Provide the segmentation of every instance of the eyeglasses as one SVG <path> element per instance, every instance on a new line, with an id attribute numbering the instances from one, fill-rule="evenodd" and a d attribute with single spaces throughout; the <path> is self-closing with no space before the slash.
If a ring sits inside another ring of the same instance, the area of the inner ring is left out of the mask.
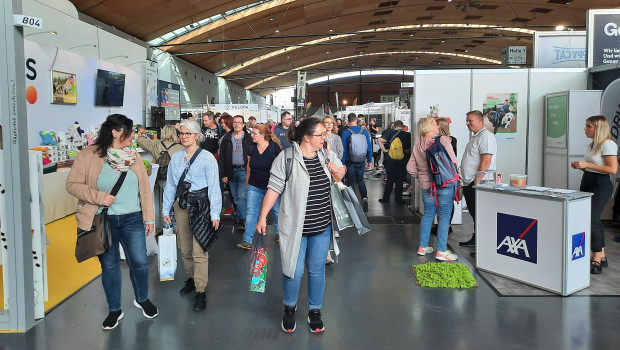
<path id="1" fill-rule="evenodd" d="M 294 119 L 290 118 L 287 118 L 282 120 L 286 121 L 291 121 Z"/>
<path id="2" fill-rule="evenodd" d="M 322 124 L 333 124 L 333 122 L 329 121 L 327 121 Z"/>
<path id="3" fill-rule="evenodd" d="M 254 136 L 258 136 L 262 134 L 259 132 L 252 132 L 251 134 Z"/>
<path id="4" fill-rule="evenodd" d="M 232 123 L 238 125 L 242 125 L 245 123 L 243 122 L 239 122 L 236 121 Z"/>
<path id="5" fill-rule="evenodd" d="M 313 134 L 310 136 L 321 137 L 326 138 L 326 132 L 324 132 L 320 134 Z"/>
<path id="6" fill-rule="evenodd" d="M 190 137 L 188 136 L 193 135 L 193 133 L 185 132 L 181 132 L 179 133 L 180 137 Z"/>

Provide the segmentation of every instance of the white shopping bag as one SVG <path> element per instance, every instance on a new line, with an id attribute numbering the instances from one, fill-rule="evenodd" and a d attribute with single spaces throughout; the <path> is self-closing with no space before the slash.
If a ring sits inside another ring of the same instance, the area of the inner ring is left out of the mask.
<path id="1" fill-rule="evenodd" d="M 177 249 L 176 236 L 173 234 L 166 234 L 168 233 L 166 228 L 164 228 L 164 235 L 159 237 L 159 246 L 158 265 L 159 269 L 160 281 L 165 281 L 174 280 L 175 274 L 177 267 Z M 172 229 L 168 230 L 172 232 Z"/>
<path id="2" fill-rule="evenodd" d="M 158 247 L 157 242 L 155 238 L 155 234 L 153 233 L 147 236 L 146 237 L 146 244 L 147 256 L 151 256 L 157 254 L 158 254 Z"/>

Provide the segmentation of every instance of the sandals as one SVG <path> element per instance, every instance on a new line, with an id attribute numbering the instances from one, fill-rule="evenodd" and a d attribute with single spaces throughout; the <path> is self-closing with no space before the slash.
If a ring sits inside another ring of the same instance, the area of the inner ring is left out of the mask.
<path id="1" fill-rule="evenodd" d="M 590 270 L 591 274 L 601 274 L 602 272 L 602 268 L 601 263 L 597 262 L 598 261 L 591 260 L 590 265 L 591 266 Z"/>

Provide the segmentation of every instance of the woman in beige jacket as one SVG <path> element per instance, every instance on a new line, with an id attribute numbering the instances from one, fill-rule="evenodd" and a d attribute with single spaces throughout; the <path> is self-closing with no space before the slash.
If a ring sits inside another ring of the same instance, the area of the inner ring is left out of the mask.
<path id="1" fill-rule="evenodd" d="M 126 255 L 135 296 L 134 305 L 142 310 L 144 317 L 153 318 L 158 315 L 158 309 L 148 300 L 148 265 L 146 253 L 145 236 L 153 232 L 154 215 L 152 197 L 148 177 L 141 157 L 131 145 L 133 132 L 133 121 L 122 114 L 114 114 L 109 116 L 103 124 L 94 145 L 80 151 L 68 176 L 66 186 L 67 192 L 79 199 L 76 217 L 79 229 L 90 230 L 95 215 L 101 211 L 104 207 L 108 207 L 109 222 L 112 235 L 112 243 L 110 249 L 98 257 L 101 265 L 102 273 L 101 279 L 108 303 L 109 314 L 101 327 L 106 330 L 115 328 L 124 315 L 121 309 L 121 282 L 119 242 L 123 247 Z M 115 197 L 109 193 L 123 172 L 127 175 Z"/>

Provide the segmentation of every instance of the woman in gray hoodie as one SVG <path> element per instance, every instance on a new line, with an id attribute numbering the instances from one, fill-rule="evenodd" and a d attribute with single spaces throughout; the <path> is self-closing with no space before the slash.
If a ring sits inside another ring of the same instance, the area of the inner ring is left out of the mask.
<path id="1" fill-rule="evenodd" d="M 260 212 L 256 228 L 259 233 L 265 234 L 266 216 L 280 194 L 281 202 L 279 216 L 279 227 L 280 245 L 283 274 L 283 288 L 285 311 L 281 326 L 284 332 L 292 332 L 296 329 L 295 315 L 299 290 L 305 267 L 308 271 L 308 292 L 309 306 L 308 321 L 311 332 L 316 333 L 324 331 L 321 313 L 325 283 L 325 262 L 330 245 L 333 241 L 335 251 L 338 252 L 331 226 L 332 222 L 332 211 L 330 195 L 331 173 L 342 179 L 346 171 L 334 152 L 323 150 L 323 146 L 326 136 L 325 128 L 318 118 L 306 118 L 296 127 L 291 125 L 288 132 L 288 137 L 293 146 L 280 153 L 273 163 L 267 191 Z M 287 172 L 287 159 L 289 164 Z"/>

